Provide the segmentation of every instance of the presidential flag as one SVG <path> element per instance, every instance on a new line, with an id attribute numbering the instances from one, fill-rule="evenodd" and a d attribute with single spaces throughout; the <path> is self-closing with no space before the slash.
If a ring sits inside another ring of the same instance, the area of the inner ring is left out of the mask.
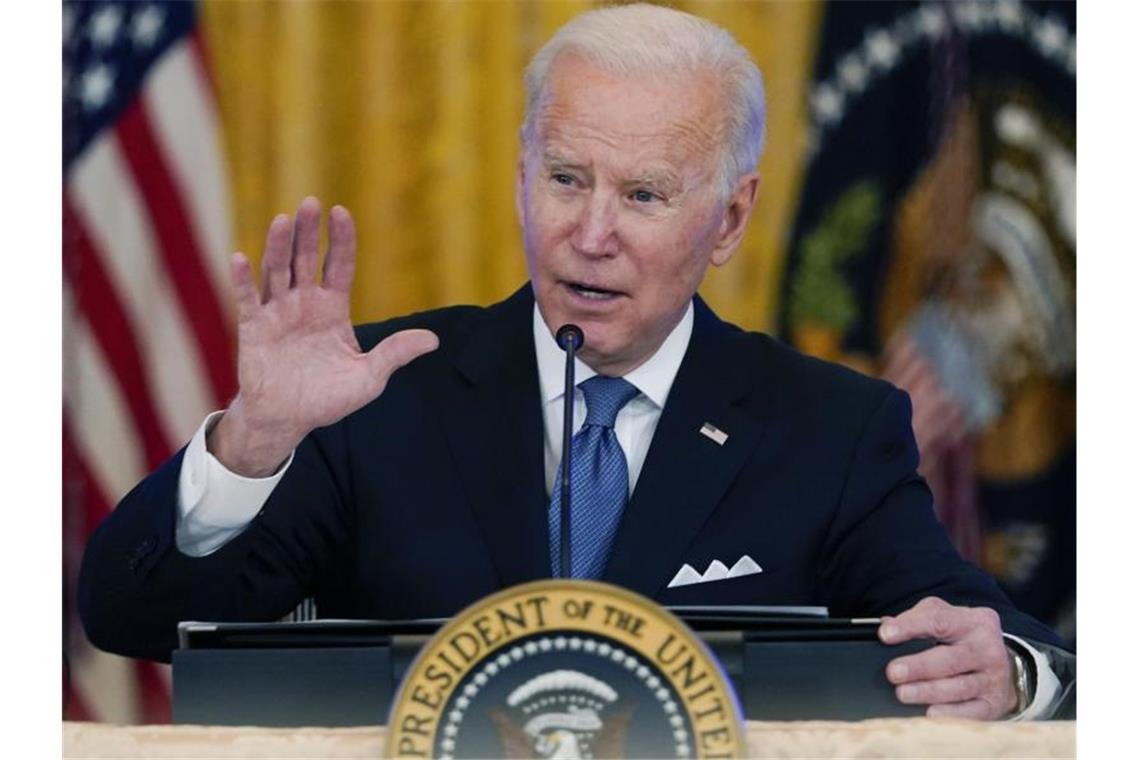
<path id="1" fill-rule="evenodd" d="M 169 674 L 166 666 L 135 662 L 98 652 L 86 641 L 75 616 L 74 582 L 87 536 L 128 490 L 187 440 L 209 411 L 224 407 L 236 389 L 233 361 L 233 324 L 228 305 L 229 203 L 214 92 L 194 4 L 179 2 L 65 2 L 63 6 L 63 146 L 64 380 L 63 406 L 64 718 L 128 723 L 169 721 Z"/>
<path id="2" fill-rule="evenodd" d="M 814 77 L 809 96 L 808 165 L 782 285 L 781 333 L 798 347 L 884 377 L 910 393 L 923 474 L 932 488 L 935 509 L 963 555 L 992 572 L 1022 609 L 1054 624 L 1072 643 L 1075 639 L 1075 273 L 1076 10 L 1071 2 L 966 1 L 826 4 Z"/>

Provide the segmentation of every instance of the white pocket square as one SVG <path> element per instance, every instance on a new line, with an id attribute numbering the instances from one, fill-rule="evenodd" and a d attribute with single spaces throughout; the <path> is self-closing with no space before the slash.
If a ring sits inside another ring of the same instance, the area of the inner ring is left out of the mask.
<path id="1" fill-rule="evenodd" d="M 728 579 L 761 573 L 762 569 L 750 556 L 744 555 L 729 569 L 724 563 L 719 560 L 712 561 L 704 573 L 699 573 L 689 564 L 684 564 L 667 586 L 669 588 Z"/>

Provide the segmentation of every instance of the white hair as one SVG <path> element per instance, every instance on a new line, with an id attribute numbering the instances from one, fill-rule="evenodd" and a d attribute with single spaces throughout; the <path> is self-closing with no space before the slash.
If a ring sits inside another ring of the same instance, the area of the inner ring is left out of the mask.
<path id="1" fill-rule="evenodd" d="M 537 112 L 554 61 L 563 53 L 577 54 L 609 74 L 626 76 L 666 71 L 711 72 L 721 82 L 726 144 L 721 147 L 717 179 L 722 199 L 727 199 L 739 179 L 757 166 L 764 142 L 765 126 L 765 102 L 762 76 L 749 54 L 728 32 L 707 20 L 669 8 L 639 3 L 598 9 L 578 16 L 567 23 L 534 55 L 525 72 L 526 106 L 523 127 L 523 141 L 528 144 L 534 135 Z"/>

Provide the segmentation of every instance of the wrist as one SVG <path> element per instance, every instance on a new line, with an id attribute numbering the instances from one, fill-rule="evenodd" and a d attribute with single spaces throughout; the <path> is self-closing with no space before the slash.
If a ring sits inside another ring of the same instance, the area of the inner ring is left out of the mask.
<path id="1" fill-rule="evenodd" d="M 261 478 L 270 476 L 278 470 L 306 433 L 290 429 L 284 425 L 269 425 L 257 422 L 248 414 L 246 405 L 239 394 L 218 421 L 206 435 L 206 448 L 225 468 L 234 473 L 249 478 Z"/>

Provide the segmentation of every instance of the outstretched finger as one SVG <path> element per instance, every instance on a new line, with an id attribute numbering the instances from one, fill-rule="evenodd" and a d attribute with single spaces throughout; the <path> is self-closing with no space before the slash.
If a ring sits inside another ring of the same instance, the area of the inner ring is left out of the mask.
<path id="1" fill-rule="evenodd" d="M 376 376 L 385 384 L 390 376 L 398 369 L 420 356 L 436 349 L 439 344 L 438 337 L 431 331 L 423 329 L 410 329 L 395 333 L 384 340 L 366 354 Z"/>
<path id="2" fill-rule="evenodd" d="M 265 250 L 262 257 L 263 303 L 286 293 L 289 288 L 291 276 L 290 264 L 291 252 L 292 226 L 287 215 L 279 214 L 273 220 L 267 233 Z"/>
<path id="3" fill-rule="evenodd" d="M 298 207 L 294 224 L 292 246 L 292 284 L 302 286 L 312 284 L 316 275 L 319 249 L 321 206 L 319 200 L 313 196 L 307 196 Z"/>
<path id="4" fill-rule="evenodd" d="M 356 249 L 356 233 L 351 214 L 342 206 L 337 205 L 332 208 L 329 215 L 329 248 L 325 259 L 323 273 L 323 286 L 349 294 L 354 274 Z"/>
<path id="5" fill-rule="evenodd" d="M 231 258 L 231 275 L 238 312 L 238 319 L 240 323 L 250 317 L 258 307 L 260 302 L 256 285 L 253 278 L 252 268 L 248 259 L 242 252 L 235 252 Z"/>

